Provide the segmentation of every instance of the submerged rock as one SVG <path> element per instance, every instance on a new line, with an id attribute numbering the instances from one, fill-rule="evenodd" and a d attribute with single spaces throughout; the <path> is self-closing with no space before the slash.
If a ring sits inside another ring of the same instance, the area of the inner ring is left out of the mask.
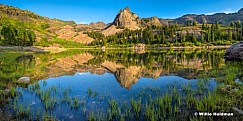
<path id="1" fill-rule="evenodd" d="M 19 78 L 20 79 L 16 82 L 18 83 L 21 83 L 26 84 L 30 83 L 30 77 L 23 77 Z"/>
<path id="2" fill-rule="evenodd" d="M 230 48 L 227 49 L 225 54 L 224 57 L 226 60 L 243 60 L 243 41 L 241 41 L 241 42 L 233 44 Z"/>

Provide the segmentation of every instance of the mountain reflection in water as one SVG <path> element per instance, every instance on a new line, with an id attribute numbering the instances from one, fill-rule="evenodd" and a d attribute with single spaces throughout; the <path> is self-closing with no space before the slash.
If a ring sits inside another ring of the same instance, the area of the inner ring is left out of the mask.
<path id="1" fill-rule="evenodd" d="M 149 50 L 143 53 L 137 53 L 130 50 L 108 50 L 104 51 L 98 50 L 71 50 L 55 54 L 30 54 L 6 52 L 2 52 L 1 66 L 0 73 L 2 80 L 16 80 L 22 76 L 26 76 L 31 77 L 31 81 L 36 80 L 46 79 L 52 77 L 56 77 L 64 75 L 72 75 L 77 72 L 79 73 L 88 72 L 95 74 L 99 74 L 110 73 L 114 74 L 117 81 L 125 88 L 130 89 L 133 84 L 137 83 L 139 79 L 144 77 L 156 79 L 161 76 L 166 75 L 174 75 L 182 77 L 188 79 L 196 79 L 199 74 L 208 72 L 209 70 L 214 68 L 218 68 L 225 65 L 224 60 L 222 57 L 225 50 L 223 49 L 209 50 L 205 50 L 200 50 Z"/>
<path id="2" fill-rule="evenodd" d="M 57 59 L 57 61 L 51 65 L 47 67 L 49 71 L 49 76 L 56 76 L 64 74 L 62 73 L 90 72 L 96 74 L 103 74 L 107 72 L 115 75 L 117 81 L 125 88 L 130 89 L 133 84 L 137 83 L 140 78 L 145 77 L 157 79 L 159 77 L 165 75 L 176 75 L 185 78 L 190 79 L 197 78 L 197 75 L 201 72 L 205 72 L 212 68 L 217 67 L 224 64 L 224 61 L 222 57 L 224 50 L 216 50 L 212 51 L 202 50 L 193 50 L 189 51 L 183 50 L 168 50 L 156 52 L 137 53 L 126 51 L 128 50 L 121 51 L 109 50 L 104 52 L 100 51 L 86 51 L 85 53 L 77 54 L 72 56 L 68 56 L 64 58 Z"/>

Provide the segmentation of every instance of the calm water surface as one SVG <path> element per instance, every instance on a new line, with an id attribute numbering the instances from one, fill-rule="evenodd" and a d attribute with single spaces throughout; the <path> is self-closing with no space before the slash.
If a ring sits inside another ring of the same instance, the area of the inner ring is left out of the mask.
<path id="1" fill-rule="evenodd" d="M 227 64 L 222 57 L 225 51 L 224 49 L 218 49 L 214 50 L 162 50 L 158 51 L 152 50 L 144 52 L 135 52 L 128 50 L 109 50 L 104 52 L 96 50 L 72 50 L 55 54 L 40 54 L 21 52 L 1 51 L 0 72 L 2 82 L 1 89 L 12 87 L 16 88 L 19 95 L 13 98 L 10 103 L 4 106 L 4 110 L 8 112 L 13 113 L 16 107 L 21 107 L 32 112 L 32 117 L 41 117 L 44 115 L 50 115 L 61 120 L 84 120 L 87 118 L 86 114 L 91 111 L 106 111 L 107 103 L 111 100 L 115 100 L 121 105 L 129 101 L 139 95 L 156 97 L 164 95 L 170 87 L 177 86 L 178 91 L 187 86 L 195 88 L 201 83 L 206 84 L 208 88 L 213 91 L 219 83 L 229 83 L 221 81 L 223 73 L 232 72 L 232 76 L 225 77 L 236 81 L 242 84 L 241 73 L 234 73 L 229 69 L 238 70 L 231 64 Z M 31 78 L 32 83 L 28 85 L 16 85 L 17 78 L 26 76 Z M 223 70 L 226 68 L 230 70 Z"/>

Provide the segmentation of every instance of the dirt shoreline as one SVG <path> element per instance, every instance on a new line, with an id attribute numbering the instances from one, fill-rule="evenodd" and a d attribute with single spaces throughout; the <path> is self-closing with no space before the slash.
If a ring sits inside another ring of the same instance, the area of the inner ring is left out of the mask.
<path id="1" fill-rule="evenodd" d="M 177 46 L 173 47 L 148 47 L 145 49 L 218 49 L 223 48 L 221 49 L 225 48 L 229 48 L 231 45 L 226 45 L 224 46 L 195 46 L 191 47 L 193 46 L 189 46 L 183 47 L 185 46 L 181 46 L 175 47 Z"/>
<path id="2" fill-rule="evenodd" d="M 20 51 L 27 51 L 41 53 L 58 53 L 66 50 L 66 48 L 54 47 L 48 47 L 32 46 L 28 46 L 24 47 L 20 46 L 0 46 L 0 50 L 3 49 L 15 50 Z"/>
<path id="3" fill-rule="evenodd" d="M 0 50 L 3 49 L 17 50 L 20 51 L 25 51 L 40 52 L 49 52 L 44 49 L 38 47 L 32 46 L 28 46 L 24 47 L 20 46 L 0 46 Z"/>
<path id="4" fill-rule="evenodd" d="M 221 49 L 226 49 L 230 47 L 229 45 L 225 46 L 198 46 L 190 47 L 192 46 L 183 47 L 185 46 L 173 47 L 150 47 L 142 48 L 146 50 L 147 49 L 152 49 L 150 50 L 157 49 L 218 49 L 223 48 Z M 105 50 L 113 50 L 118 49 L 116 50 L 125 49 L 135 49 L 134 47 L 120 48 L 116 48 L 110 47 L 112 48 L 105 48 Z M 67 49 L 90 49 L 99 50 L 103 48 L 99 47 L 96 47 L 98 48 L 64 48 Z"/>
<path id="5" fill-rule="evenodd" d="M 68 48 L 52 47 L 48 47 L 32 46 L 23 47 L 21 46 L 0 46 L 0 50 L 3 49 L 10 49 L 22 51 L 26 51 L 39 52 L 44 52 L 57 53 L 68 50 L 75 49 L 93 49 L 100 50 L 102 49 L 101 47 L 93 48 L 95 47 L 91 48 L 86 47 L 82 48 Z M 190 47 L 192 46 L 183 47 L 185 46 L 173 47 L 147 47 L 143 49 L 152 49 L 150 50 L 157 49 L 218 49 L 223 48 L 221 49 L 226 48 L 224 49 L 231 47 L 228 45 L 224 46 L 196 46 Z M 119 49 L 134 49 L 133 47 L 123 48 L 116 48 L 110 47 L 112 48 L 106 48 L 106 50 Z"/>

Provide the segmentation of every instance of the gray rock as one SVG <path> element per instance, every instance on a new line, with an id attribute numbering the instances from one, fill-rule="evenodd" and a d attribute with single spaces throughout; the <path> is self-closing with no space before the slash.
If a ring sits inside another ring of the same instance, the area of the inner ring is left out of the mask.
<path id="1" fill-rule="evenodd" d="M 18 83 L 29 84 L 30 82 L 30 77 L 23 77 L 19 78 L 20 79 L 16 82 Z"/>
<path id="2" fill-rule="evenodd" d="M 231 108 L 237 112 L 242 115 L 243 113 L 243 111 L 240 109 L 236 107 Z"/>
<path id="3" fill-rule="evenodd" d="M 233 44 L 230 48 L 227 49 L 225 54 L 224 57 L 226 60 L 243 60 L 243 41 L 241 41 L 241 42 Z"/>

